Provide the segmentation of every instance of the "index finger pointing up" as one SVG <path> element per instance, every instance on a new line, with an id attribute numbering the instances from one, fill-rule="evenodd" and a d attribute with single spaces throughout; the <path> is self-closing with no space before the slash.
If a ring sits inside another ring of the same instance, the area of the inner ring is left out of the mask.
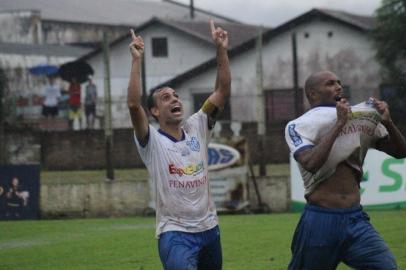
<path id="1" fill-rule="evenodd" d="M 136 36 L 133 29 L 130 29 L 130 34 L 131 32 L 132 39 L 136 39 Z"/>
<path id="2" fill-rule="evenodd" d="M 210 19 L 209 21 L 210 23 L 211 31 L 214 32 L 215 31 L 215 27 L 213 19 Z"/>

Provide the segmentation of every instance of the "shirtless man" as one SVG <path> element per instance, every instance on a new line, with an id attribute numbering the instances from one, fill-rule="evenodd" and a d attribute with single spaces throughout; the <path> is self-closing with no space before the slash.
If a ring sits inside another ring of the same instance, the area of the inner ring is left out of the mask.
<path id="1" fill-rule="evenodd" d="M 310 76 L 305 82 L 305 92 L 311 109 L 300 117 L 288 123 L 285 132 L 286 140 L 297 163 L 304 181 L 306 204 L 292 241 L 292 258 L 289 266 L 290 270 L 297 269 L 326 270 L 335 269 L 341 261 L 356 269 L 377 269 L 386 270 L 397 269 L 395 258 L 381 237 L 369 222 L 369 218 L 360 205 L 360 182 L 363 174 L 362 167 L 364 159 L 369 148 L 374 148 L 397 158 L 406 158 L 406 141 L 392 121 L 388 105 L 382 101 L 372 98 L 367 102 L 352 106 L 342 96 L 342 85 L 336 75 L 328 71 L 321 71 Z"/>

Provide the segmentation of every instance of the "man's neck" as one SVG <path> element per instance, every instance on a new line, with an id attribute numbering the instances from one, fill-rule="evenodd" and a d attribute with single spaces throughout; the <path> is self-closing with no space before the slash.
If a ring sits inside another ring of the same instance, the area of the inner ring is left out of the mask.
<path id="1" fill-rule="evenodd" d="M 179 124 L 175 125 L 164 125 L 160 124 L 160 129 L 177 140 L 178 141 L 180 141 L 183 137 L 183 133 L 180 125 Z"/>

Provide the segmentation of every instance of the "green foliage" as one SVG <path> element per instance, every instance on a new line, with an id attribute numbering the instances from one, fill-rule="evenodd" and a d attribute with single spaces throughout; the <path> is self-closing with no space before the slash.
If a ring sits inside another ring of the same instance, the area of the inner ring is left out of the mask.
<path id="1" fill-rule="evenodd" d="M 104 219 L 51 220 L 35 221 L 6 221 L 0 222 L 0 269 L 15 270 L 23 269 L 28 270 L 69 270 L 73 269 L 84 270 L 142 270 L 151 270 L 162 269 L 157 250 L 157 242 L 154 236 L 155 221 L 153 217 L 149 218 L 137 217 L 136 218 Z M 226 215 L 220 216 L 220 224 L 223 254 L 223 270 L 286 269 L 290 258 L 290 244 L 295 227 L 299 219 L 299 213 L 293 214 L 245 215 Z M 370 211 L 371 220 L 375 227 L 382 235 L 397 258 L 399 269 L 406 269 L 406 236 L 404 232 L 406 216 L 406 211 Z M 342 265 L 337 269 L 342 270 L 351 268 Z"/>
<path id="2" fill-rule="evenodd" d="M 5 118 L 4 111 L 4 99 L 6 90 L 7 80 L 4 70 L 1 67 L 0 69 L 0 125 L 2 124 Z"/>
<path id="3" fill-rule="evenodd" d="M 373 32 L 373 36 L 377 50 L 377 58 L 383 67 L 383 78 L 385 83 L 394 87 L 397 91 L 397 96 L 402 97 L 406 95 L 406 31 L 406 0 L 383 0 L 380 8 L 376 11 L 377 19 L 377 25 Z"/>

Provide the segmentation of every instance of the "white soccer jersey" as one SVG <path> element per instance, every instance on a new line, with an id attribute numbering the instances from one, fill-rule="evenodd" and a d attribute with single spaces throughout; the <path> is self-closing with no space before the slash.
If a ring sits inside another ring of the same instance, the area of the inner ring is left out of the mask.
<path id="1" fill-rule="evenodd" d="M 211 198 L 208 174 L 208 159 L 207 148 L 211 136 L 211 132 L 208 127 L 208 119 L 206 114 L 201 110 L 187 119 L 182 129 L 185 137 L 178 141 L 162 131 L 154 128 L 149 124 L 149 138 L 146 146 L 141 146 L 136 138 L 135 139 L 140 155 L 148 170 L 153 185 L 156 190 L 156 235 L 158 238 L 161 233 L 168 231 L 201 232 L 215 227 L 218 223 L 217 215 L 214 203 Z"/>
<path id="2" fill-rule="evenodd" d="M 314 174 L 307 171 L 298 163 L 299 167 L 304 183 L 305 191 L 305 195 L 309 195 L 316 187 L 319 183 L 332 175 L 335 171 L 338 164 L 344 161 L 362 174 L 362 166 L 367 152 L 370 147 L 374 147 L 376 140 L 384 137 L 388 134 L 386 129 L 380 122 L 381 116 L 375 109 L 364 102 L 351 107 L 352 111 L 352 117 L 341 130 L 333 145 L 327 160 L 321 168 Z M 292 154 L 295 156 L 301 151 L 312 147 L 316 144 L 332 129 L 336 122 L 337 114 L 335 105 L 330 106 L 320 106 L 313 108 L 300 117 L 288 123 L 285 130 L 285 138 Z"/>

